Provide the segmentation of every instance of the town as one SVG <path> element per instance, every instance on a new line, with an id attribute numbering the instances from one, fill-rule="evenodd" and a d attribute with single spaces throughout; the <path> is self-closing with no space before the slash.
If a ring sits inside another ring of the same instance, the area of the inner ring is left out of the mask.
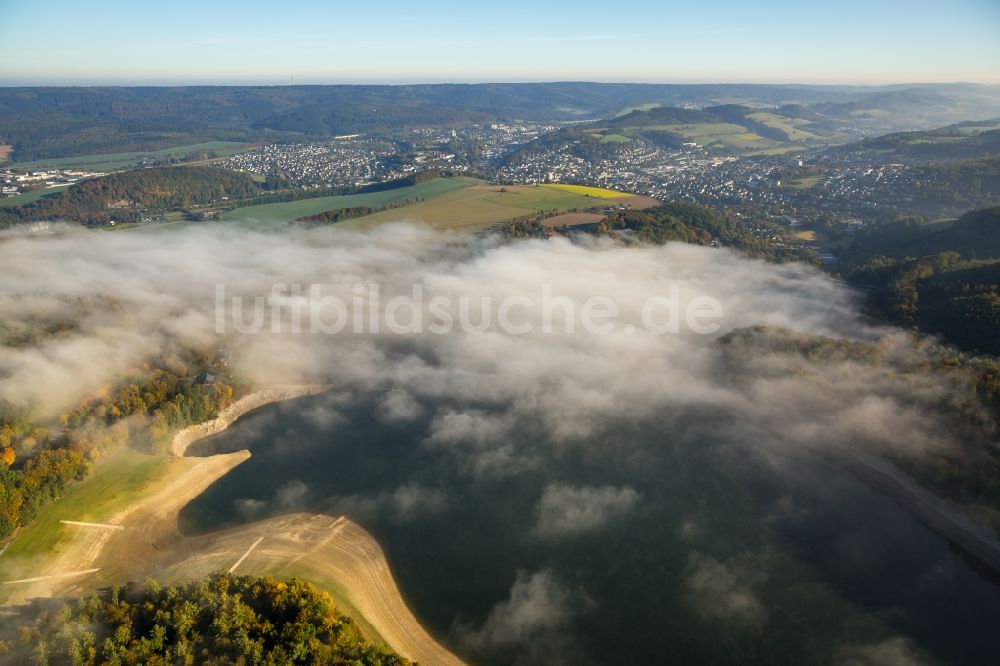
<path id="1" fill-rule="evenodd" d="M 648 196 L 662 201 L 681 200 L 759 214 L 795 224 L 797 220 L 819 220 L 847 231 L 864 225 L 866 220 L 918 212 L 934 215 L 959 213 L 964 206 L 930 205 L 917 199 L 921 184 L 933 178 L 926 163 L 882 162 L 870 152 L 819 148 L 781 154 L 729 154 L 691 140 L 676 147 L 663 147 L 638 138 L 595 156 L 578 148 L 579 138 L 556 142 L 535 141 L 572 124 L 489 124 L 450 128 L 415 128 L 383 134 L 338 136 L 325 141 L 259 145 L 242 152 L 208 161 L 217 168 L 251 173 L 262 179 L 274 179 L 281 187 L 304 190 L 363 186 L 399 179 L 418 172 L 438 170 L 508 184 L 566 183 L 603 187 Z M 4 205 L 20 204 L 106 173 L 81 169 L 22 169 L 12 166 L 0 172 Z"/>

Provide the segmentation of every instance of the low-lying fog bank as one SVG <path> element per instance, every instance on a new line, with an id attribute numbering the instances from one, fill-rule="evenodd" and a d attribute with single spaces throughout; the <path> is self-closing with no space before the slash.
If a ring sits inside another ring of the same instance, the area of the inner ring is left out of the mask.
<path id="1" fill-rule="evenodd" d="M 260 384 L 335 384 L 341 392 L 262 412 L 204 447 L 254 446 L 254 458 L 189 507 L 191 530 L 305 508 L 346 512 L 382 540 L 413 608 L 466 654 L 488 663 L 606 662 L 618 647 L 626 661 L 648 659 L 661 650 L 709 662 L 739 649 L 749 662 L 803 662 L 810 653 L 857 663 L 918 660 L 922 650 L 954 657 L 997 655 L 997 646 L 979 640 L 966 653 L 931 631 L 935 617 L 911 613 L 925 602 L 958 609 L 941 600 L 947 589 L 969 591 L 999 609 L 993 584 L 975 578 L 941 541 L 826 461 L 842 448 L 917 457 L 952 451 L 971 435 L 958 413 L 971 408 L 951 378 L 926 371 L 925 351 L 899 332 L 873 325 L 860 316 L 856 296 L 813 269 L 753 262 L 726 251 L 677 244 L 639 248 L 602 241 L 549 240 L 512 243 L 448 236 L 415 226 L 394 224 L 371 231 L 262 234 L 212 227 L 156 236 L 65 231 L 48 238 L 5 237 L 0 243 L 0 332 L 0 398 L 15 404 L 61 410 L 174 341 L 231 349 L 234 369 Z M 931 590 L 901 601 L 903 619 L 889 612 L 894 594 L 905 594 L 904 579 L 869 575 L 906 556 L 882 543 L 894 523 L 919 559 L 908 588 Z M 843 345 L 816 336 L 863 342 Z"/>

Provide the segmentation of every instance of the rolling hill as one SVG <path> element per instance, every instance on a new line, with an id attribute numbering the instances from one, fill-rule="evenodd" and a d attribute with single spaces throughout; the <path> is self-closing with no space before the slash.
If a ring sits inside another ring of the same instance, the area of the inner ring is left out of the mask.
<path id="1" fill-rule="evenodd" d="M 252 141 L 297 139 L 363 132 L 386 132 L 414 126 L 457 126 L 473 123 L 525 120 L 557 122 L 610 117 L 629 109 L 662 106 L 707 107 L 738 104 L 767 112 L 790 105 L 820 115 L 802 119 L 817 124 L 820 117 L 877 133 L 943 125 L 964 120 L 1000 115 L 1000 89 L 994 86 L 947 85 L 875 88 L 846 86 L 617 84 L 565 82 L 561 83 L 321 86 L 83 87 L 0 88 L 0 145 L 12 145 L 14 162 L 99 153 L 116 153 L 157 150 L 218 140 Z"/>

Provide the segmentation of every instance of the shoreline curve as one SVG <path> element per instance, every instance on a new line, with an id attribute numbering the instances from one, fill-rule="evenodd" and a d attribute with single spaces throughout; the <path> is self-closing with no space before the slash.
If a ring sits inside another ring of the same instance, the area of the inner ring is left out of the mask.
<path id="1" fill-rule="evenodd" d="M 296 398 L 321 394 L 331 389 L 333 385 L 320 384 L 316 385 L 295 385 L 266 387 L 250 393 L 242 397 L 223 409 L 215 419 L 186 427 L 175 434 L 168 451 L 174 456 L 183 457 L 188 447 L 199 440 L 222 432 L 238 419 L 253 410 L 275 403 Z"/>

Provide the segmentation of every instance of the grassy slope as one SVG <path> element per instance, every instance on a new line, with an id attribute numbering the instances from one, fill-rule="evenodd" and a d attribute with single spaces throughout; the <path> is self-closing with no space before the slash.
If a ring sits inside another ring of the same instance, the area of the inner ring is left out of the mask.
<path id="1" fill-rule="evenodd" d="M 32 577 L 45 571 L 47 559 L 55 557 L 80 534 L 80 528 L 72 528 L 59 524 L 61 519 L 94 522 L 107 521 L 117 512 L 134 501 L 137 494 L 169 480 L 168 466 L 184 462 L 142 454 L 125 448 L 98 464 L 89 477 L 68 487 L 62 498 L 45 506 L 36 519 L 18 532 L 15 538 L 0 558 L 0 581 Z M 0 603 L 6 601 L 14 587 L 0 585 Z"/>

